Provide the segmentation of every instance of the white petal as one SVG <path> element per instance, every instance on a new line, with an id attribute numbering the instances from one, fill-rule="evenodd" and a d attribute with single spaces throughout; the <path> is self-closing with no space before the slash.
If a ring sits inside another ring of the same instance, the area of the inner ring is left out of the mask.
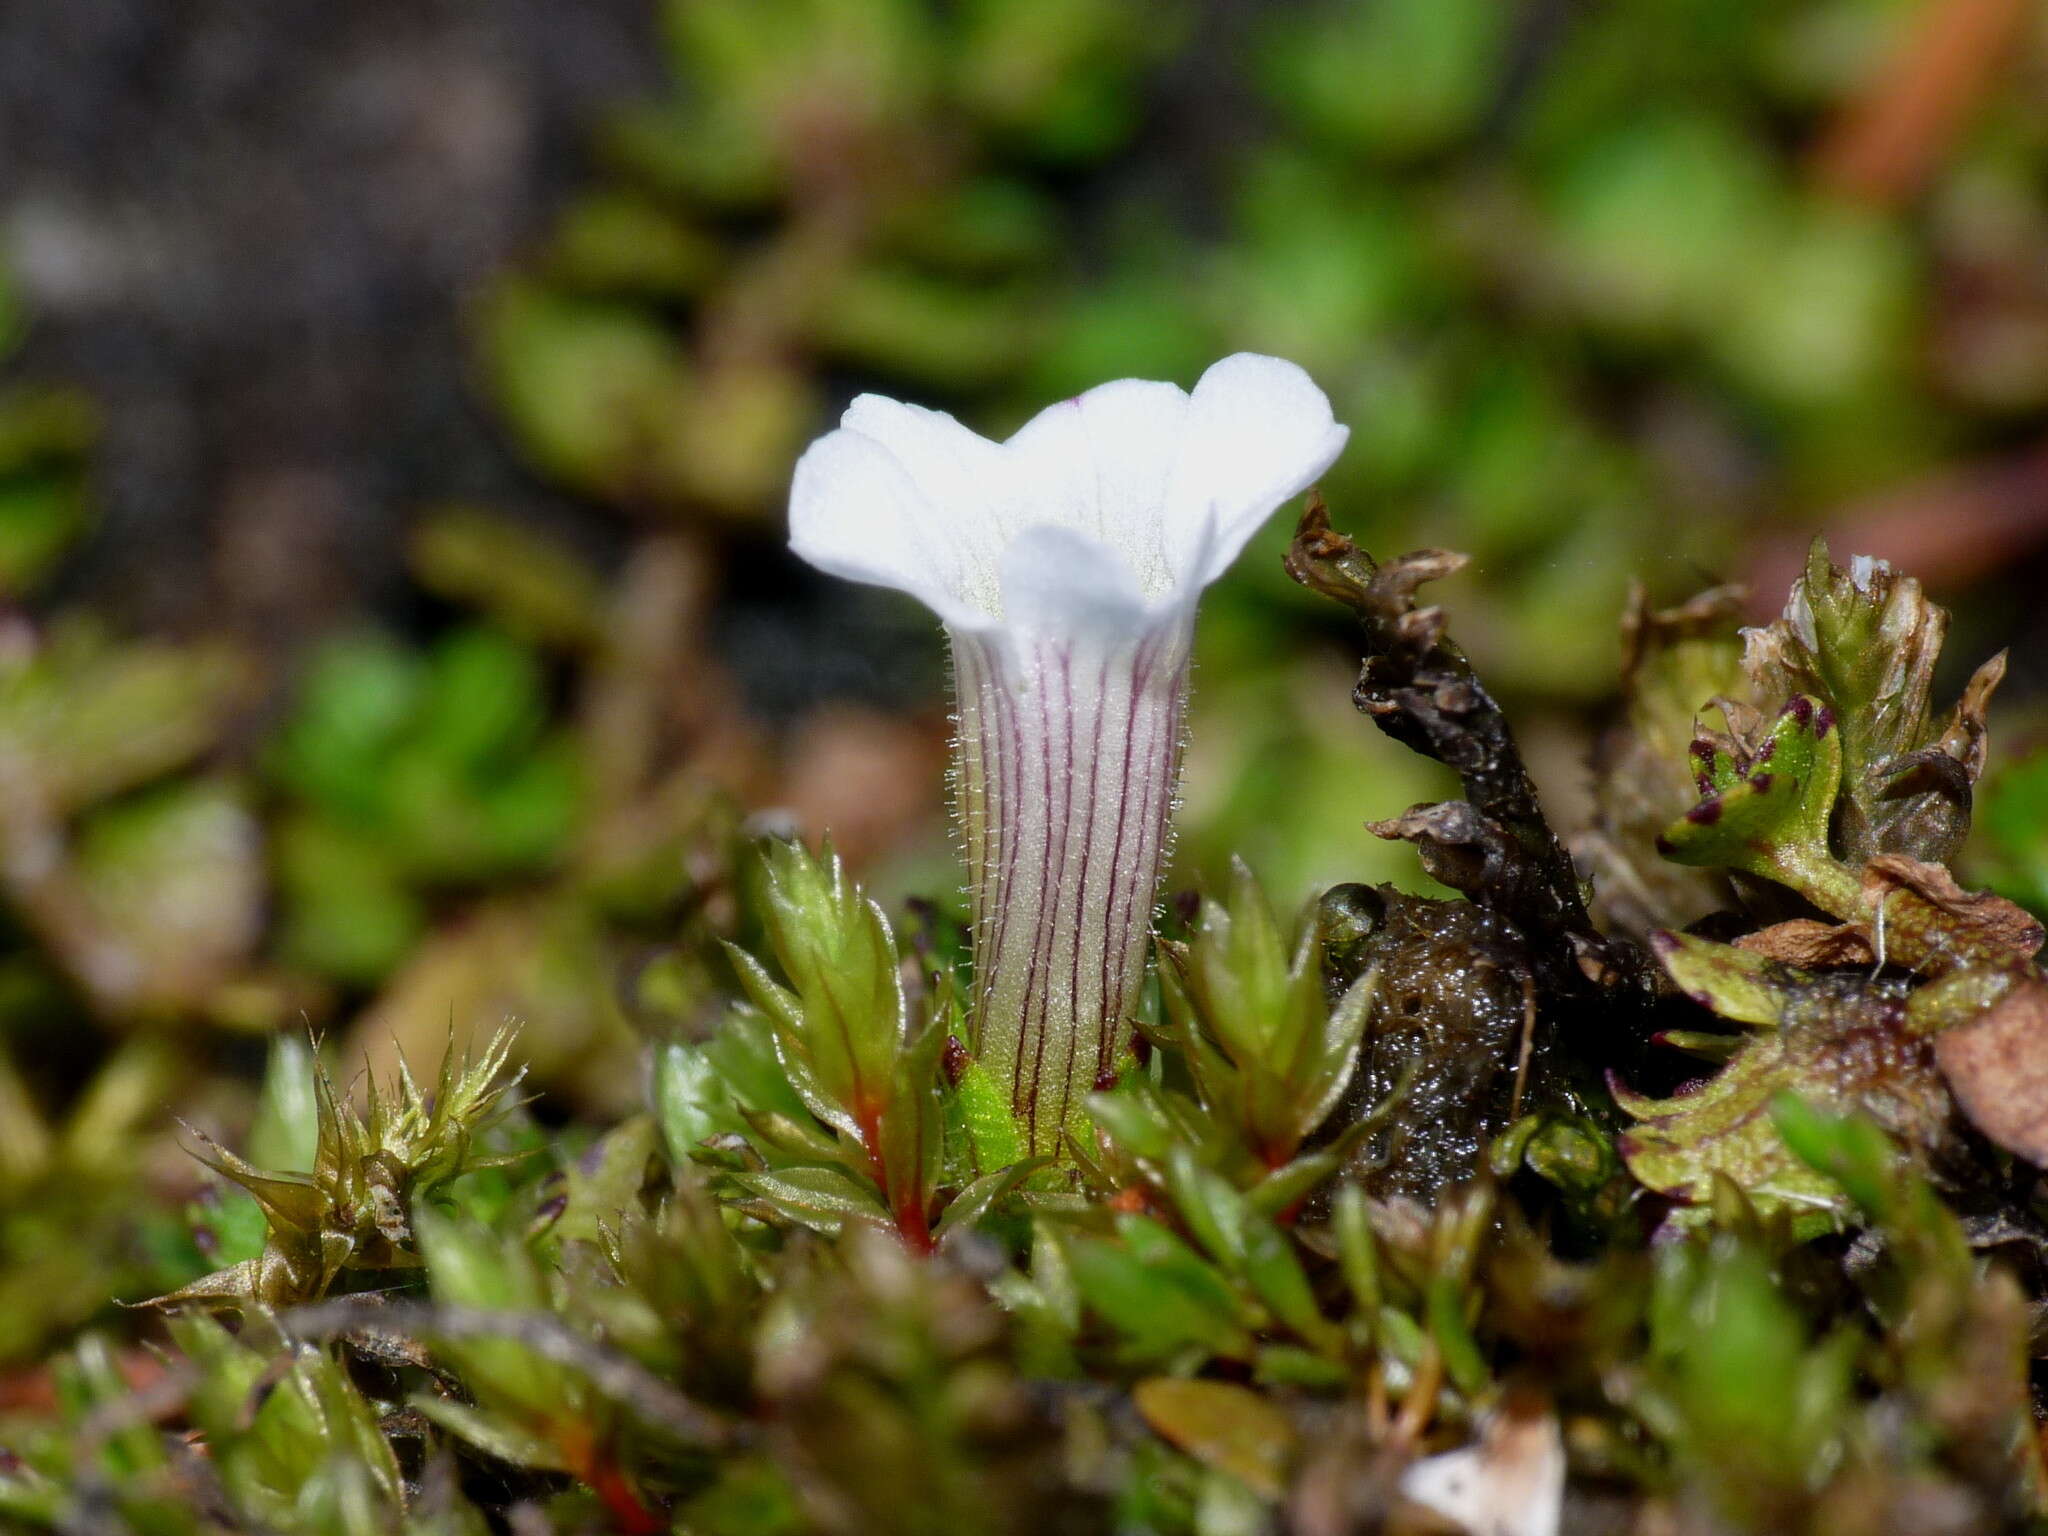
<path id="1" fill-rule="evenodd" d="M 1010 544 L 1000 567 L 1005 630 L 1017 636 L 1086 634 L 1097 637 L 1136 637 L 1157 624 L 1130 568 L 1119 552 L 1095 538 L 1068 528 L 1041 526 L 1027 530 Z"/>
<path id="2" fill-rule="evenodd" d="M 978 565 L 986 566 L 991 576 L 1001 548 L 995 508 L 1003 473 L 1001 449 L 948 414 L 868 393 L 855 398 L 841 418 L 841 427 L 873 439 L 889 451 L 942 520 L 947 533 L 971 551 Z"/>
<path id="3" fill-rule="evenodd" d="M 995 598 L 993 565 L 959 531 L 979 526 L 933 505 L 897 456 L 875 438 L 844 427 L 819 439 L 801 456 L 794 474 L 790 507 L 791 549 L 814 566 L 847 579 L 895 588 L 922 600 L 947 622 L 970 630 L 989 626 Z M 987 603 L 975 601 L 977 590 L 986 590 Z"/>
<path id="4" fill-rule="evenodd" d="M 1181 610 L 1222 573 L 1265 519 L 1327 469 L 1347 439 L 1320 390 L 1293 363 L 1241 353 L 1210 368 L 1191 397 L 1170 384 L 1128 380 L 1107 384 L 1044 411 L 1004 444 L 990 443 L 943 413 L 864 394 L 848 408 L 839 430 L 816 442 L 798 465 L 791 506 L 792 547 L 813 564 L 851 579 L 891 586 L 919 597 L 956 627 L 987 630 L 1006 621 L 1007 552 L 1035 528 L 1067 529 L 1106 548 L 1155 614 Z M 1054 600 L 1057 572 L 1049 564 L 1022 587 L 1045 613 Z M 1097 607 L 1102 593 L 1083 590 L 1072 599 L 1077 611 Z"/>
<path id="5" fill-rule="evenodd" d="M 1173 585 L 1173 572 L 1166 555 L 1171 546 L 1162 523 L 1175 470 L 1185 451 L 1190 401 L 1174 384 L 1126 380 L 1103 385 L 1043 411 L 1003 445 L 1007 483 L 1002 488 L 1002 516 L 1012 537 L 1033 526 L 1050 525 L 1083 533 L 1119 552 L 1147 598 L 1161 598 Z"/>
<path id="6" fill-rule="evenodd" d="M 1191 396 L 1186 427 L 1187 450 L 1177 465 L 1163 525 L 1173 544 L 1168 558 L 1183 582 L 1196 591 L 1218 578 L 1274 510 L 1311 486 L 1337 458 L 1348 438 L 1348 429 L 1334 423 L 1328 399 L 1300 366 L 1275 358 L 1243 352 L 1220 361 L 1205 372 Z M 1214 521 L 1214 536 L 1205 550 L 1199 536 L 1205 520 Z"/>
<path id="7" fill-rule="evenodd" d="M 1415 1462 L 1403 1472 L 1398 1488 L 1406 1497 L 1458 1522 L 1475 1536 L 1558 1536 L 1567 1462 L 1557 1418 L 1547 1410 L 1537 1414 L 1500 1412 L 1485 1424 L 1478 1444 Z"/>

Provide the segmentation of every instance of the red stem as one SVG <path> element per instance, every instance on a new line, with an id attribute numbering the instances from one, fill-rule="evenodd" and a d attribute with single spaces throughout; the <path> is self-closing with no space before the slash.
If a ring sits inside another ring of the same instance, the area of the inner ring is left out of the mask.
<path id="1" fill-rule="evenodd" d="M 649 1510 L 634 1491 L 617 1464 L 602 1459 L 587 1480 L 612 1517 L 618 1530 L 626 1536 L 651 1536 L 668 1528 L 668 1523 Z"/>
<path id="2" fill-rule="evenodd" d="M 611 1517 L 614 1528 L 624 1536 L 653 1536 L 668 1529 L 669 1522 L 648 1507 L 639 1497 L 616 1460 L 580 1425 L 557 1425 L 555 1437 L 572 1472 L 595 1493 Z"/>
<path id="3" fill-rule="evenodd" d="M 929 1254 L 935 1250 L 921 1192 L 915 1189 L 905 1192 L 892 1187 L 889 1171 L 881 1150 L 881 1109 L 870 1100 L 857 1100 L 854 1106 L 857 1128 L 869 1159 L 871 1173 L 891 1210 L 897 1232 L 916 1253 Z"/>

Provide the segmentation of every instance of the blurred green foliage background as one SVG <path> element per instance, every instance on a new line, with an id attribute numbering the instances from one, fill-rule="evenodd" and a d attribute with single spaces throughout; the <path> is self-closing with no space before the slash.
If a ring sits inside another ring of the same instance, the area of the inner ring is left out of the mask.
<path id="1" fill-rule="evenodd" d="M 102 502 L 137 497 L 106 405 L 45 339 L 72 323 L 63 246 L 17 206 L 1 249 L 25 275 L 0 289 L 0 872 L 0 1364 L 24 1359 L 119 1295 L 168 1290 L 235 1253 L 231 1211 L 211 1252 L 138 1204 L 197 1187 L 169 1140 L 163 1103 L 215 1127 L 247 1124 L 265 1038 L 311 1024 L 385 1064 L 396 1039 L 419 1061 L 513 1014 L 550 1116 L 598 1115 L 636 1100 L 638 1045 L 701 1018 L 713 991 L 703 939 L 737 923 L 731 863 L 749 814 L 827 830 L 885 893 L 956 889 L 942 818 L 943 666 L 933 626 L 893 595 L 833 589 L 781 553 L 783 498 L 794 456 L 862 388 L 933 404 L 1000 435 L 1048 401 L 1113 376 L 1192 377 L 1230 350 L 1282 353 L 1310 369 L 1354 435 L 1326 488 L 1338 522 L 1377 552 L 1441 545 L 1476 557 L 1444 599 L 1483 674 L 1511 705 L 1560 823 L 1571 825 L 1618 662 L 1617 621 L 1632 580 L 1661 600 L 1740 578 L 1769 613 L 1816 528 L 1838 552 L 1894 555 L 1959 612 L 1959 657 L 2015 647 L 1975 869 L 2022 899 L 2048 900 L 2048 759 L 2028 758 L 2041 688 L 2048 531 L 2048 14 L 2025 0 L 1213 0 L 668 0 L 638 13 L 642 81 L 579 113 L 575 153 L 505 251 L 435 291 L 450 343 L 437 356 L 520 471 L 481 496 L 431 430 L 408 423 L 406 496 L 339 530 L 396 574 L 349 586 L 332 546 L 281 536 L 317 491 L 288 478 L 207 526 L 215 596 L 161 631 L 133 623 Z M 1352 714 L 1343 626 L 1283 579 L 1281 518 L 1205 607 L 1178 880 L 1212 882 L 1238 852 L 1290 901 L 1334 880 L 1421 877 L 1362 828 L 1443 786 Z M 294 624 L 236 602 L 242 588 L 316 595 L 332 582 L 349 597 Z M 487 108 L 454 91 L 440 107 L 460 127 Z"/>

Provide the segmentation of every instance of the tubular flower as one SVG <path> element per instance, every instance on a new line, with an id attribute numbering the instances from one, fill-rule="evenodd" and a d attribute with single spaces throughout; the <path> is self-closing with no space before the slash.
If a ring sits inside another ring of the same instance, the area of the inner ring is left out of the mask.
<path id="1" fill-rule="evenodd" d="M 791 547 L 823 571 L 911 593 L 940 616 L 951 642 L 956 705 L 955 800 L 968 864 L 976 960 L 975 1055 L 1007 1090 L 1034 1153 L 1058 1152 L 1071 1115 L 1126 1047 L 1175 797 L 1196 601 L 1275 509 L 1307 488 L 1334 461 L 1348 435 L 1304 371 L 1280 359 L 1240 353 L 1211 367 L 1190 394 L 1166 382 L 1114 381 L 1043 411 L 1006 442 L 984 440 L 945 414 L 864 394 L 796 466 L 791 509 Z"/>

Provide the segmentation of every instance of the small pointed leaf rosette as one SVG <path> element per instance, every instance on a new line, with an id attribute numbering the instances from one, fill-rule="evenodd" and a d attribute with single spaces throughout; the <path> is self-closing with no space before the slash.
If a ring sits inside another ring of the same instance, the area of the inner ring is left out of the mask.
<path id="1" fill-rule="evenodd" d="M 1228 902 L 1204 901 L 1190 943 L 1165 945 L 1168 961 L 1159 974 L 1166 1015 L 1157 1031 L 1160 1040 L 1184 1054 L 1204 1108 L 1235 1128 L 1245 1147 L 1268 1172 L 1285 1168 L 1335 1109 L 1351 1080 L 1377 988 L 1377 972 L 1363 973 L 1333 1000 L 1326 995 L 1321 937 L 1312 919 L 1299 922 L 1292 940 L 1283 932 L 1254 877 L 1242 862 L 1234 860 Z"/>
<path id="2" fill-rule="evenodd" d="M 1059 1153 L 1084 1099 L 1126 1047 L 1178 779 L 1190 644 L 1197 601 L 1274 509 L 1309 487 L 1347 440 L 1321 391 L 1292 363 L 1243 353 L 1213 365 L 1189 394 L 1167 383 L 1119 380 L 1047 409 L 1004 443 L 985 440 L 943 413 L 863 395 L 797 465 L 791 496 L 791 548 L 821 570 L 912 594 L 940 616 L 951 643 L 958 718 L 953 782 L 971 884 L 976 960 L 973 1055 L 1007 1091 L 1032 1153 Z"/>
<path id="3" fill-rule="evenodd" d="M 764 851 L 761 886 L 764 928 L 789 985 L 778 983 L 763 964 L 738 946 L 727 945 L 736 970 L 756 1010 L 768 1021 L 780 1070 L 812 1116 L 831 1130 L 829 1137 L 804 1127 L 799 1117 L 753 1118 L 749 1129 L 799 1158 L 840 1164 L 741 1174 L 738 1182 L 784 1216 L 836 1232 L 849 1220 L 894 1227 L 905 1240 L 920 1251 L 931 1246 L 929 1215 L 942 1160 L 937 1081 L 944 1034 L 931 1010 L 913 1010 L 905 993 L 894 933 L 883 911 L 855 884 L 830 848 L 817 858 L 795 843 L 771 843 Z"/>
<path id="4" fill-rule="evenodd" d="M 419 1267 L 413 1222 L 418 1204 L 462 1174 L 516 1163 L 520 1155 L 482 1151 L 477 1141 L 516 1106 L 511 1096 L 524 1071 L 507 1071 L 515 1033 L 508 1029 L 496 1034 L 473 1059 L 449 1046 L 430 1091 L 422 1091 L 401 1058 L 395 1081 L 369 1084 L 362 1108 L 338 1091 L 325 1067 L 312 1054 L 288 1059 L 311 1077 L 297 1087 L 312 1101 L 316 1139 L 311 1173 L 259 1169 L 188 1124 L 193 1154 L 204 1166 L 255 1199 L 266 1227 L 261 1253 L 151 1300 L 147 1305 L 285 1308 L 317 1300 L 334 1287 L 345 1269 L 373 1273 Z"/>

